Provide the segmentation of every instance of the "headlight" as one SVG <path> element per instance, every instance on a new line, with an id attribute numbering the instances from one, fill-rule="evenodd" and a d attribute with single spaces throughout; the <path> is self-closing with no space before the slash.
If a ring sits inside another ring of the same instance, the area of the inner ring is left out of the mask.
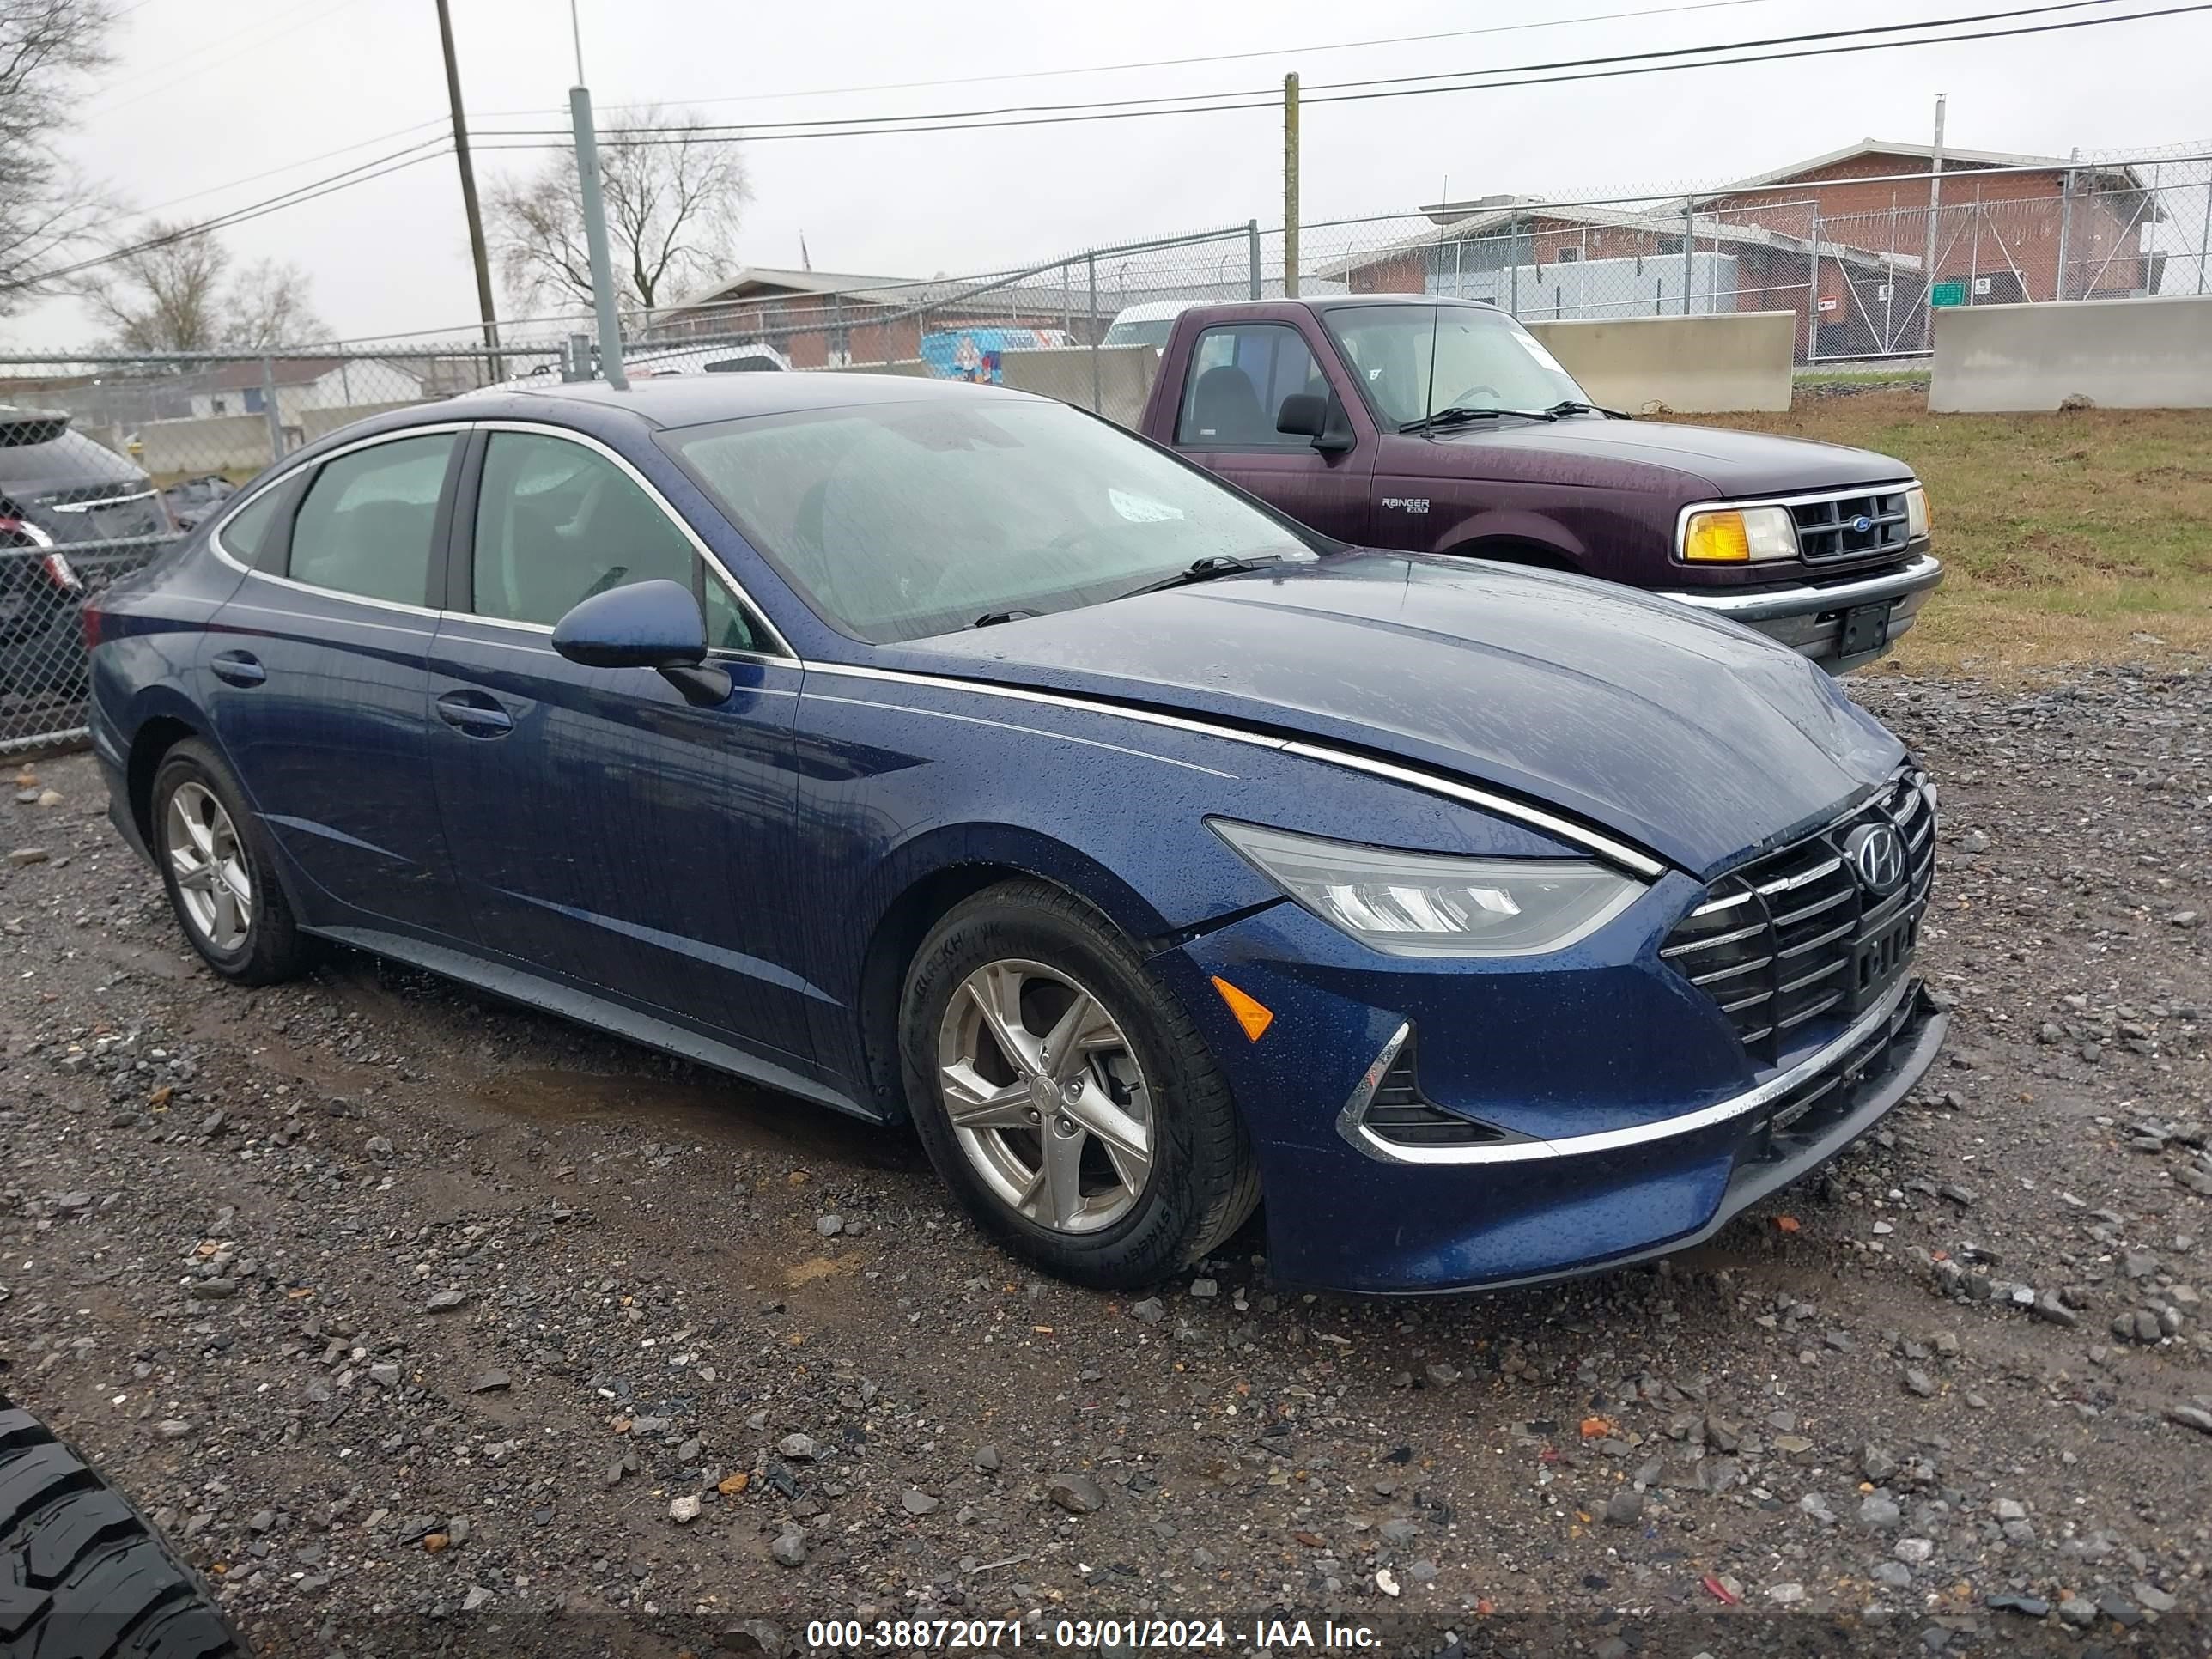
<path id="1" fill-rule="evenodd" d="M 1923 486 L 1916 483 L 1905 490 L 1908 538 L 1916 541 L 1929 535 L 1932 520 L 1928 496 Z"/>
<path id="2" fill-rule="evenodd" d="M 1794 522 L 1787 508 L 1770 506 L 1731 509 L 1707 509 L 1689 514 L 1682 527 L 1680 556 L 1688 562 L 1743 562 L 1796 558 L 1800 553 Z"/>
<path id="3" fill-rule="evenodd" d="M 1559 951 L 1585 938 L 1620 913 L 1645 890 L 1642 884 L 1593 860 L 1494 859 L 1393 850 L 1322 839 L 1218 819 L 1208 824 L 1250 863 L 1314 915 L 1380 951 L 1414 957 L 1519 957 Z"/>

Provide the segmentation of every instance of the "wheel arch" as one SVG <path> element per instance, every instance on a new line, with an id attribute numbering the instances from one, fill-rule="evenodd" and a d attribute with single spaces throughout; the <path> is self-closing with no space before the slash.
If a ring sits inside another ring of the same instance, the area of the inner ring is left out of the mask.
<path id="1" fill-rule="evenodd" d="M 1588 573 L 1582 562 L 1556 545 L 1510 534 L 1480 538 L 1452 545 L 1442 550 L 1451 556 L 1477 557 L 1523 567 L 1581 574 Z"/>
<path id="2" fill-rule="evenodd" d="M 857 1073 L 877 1103 L 894 1120 L 908 1118 L 897 1043 L 900 1003 L 908 969 L 929 932 L 959 903 L 991 887 L 1018 878 L 1041 880 L 1067 893 L 1133 941 L 1165 933 L 1170 925 L 1127 884 L 1091 857 L 1044 836 L 1002 824 L 945 826 L 900 848 L 872 884 L 883 895 L 855 975 L 851 1039 L 854 1042 Z"/>
<path id="3" fill-rule="evenodd" d="M 126 754 L 125 775 L 126 797 L 132 818 L 146 847 L 153 846 L 152 797 L 154 781 L 165 757 L 180 742 L 201 736 L 201 730 L 175 713 L 161 713 L 143 720 L 134 731 Z"/>

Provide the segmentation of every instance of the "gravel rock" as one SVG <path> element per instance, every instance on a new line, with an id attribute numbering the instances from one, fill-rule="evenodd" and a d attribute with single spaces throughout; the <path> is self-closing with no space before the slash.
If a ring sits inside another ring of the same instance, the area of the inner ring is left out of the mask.
<path id="1" fill-rule="evenodd" d="M 771 1556 L 777 1564 L 787 1568 L 796 1568 L 805 1565 L 808 1555 L 806 1538 L 803 1530 L 792 1525 L 781 1533 L 771 1544 Z"/>
<path id="2" fill-rule="evenodd" d="M 815 1228 L 816 1233 L 825 1238 L 836 1237 L 845 1231 L 846 1224 L 842 1217 L 833 1213 L 823 1214 L 816 1220 Z"/>
<path id="3" fill-rule="evenodd" d="M 1045 1492 L 1051 1502 L 1070 1513 L 1088 1514 L 1101 1510 L 1106 1500 L 1104 1491 L 1095 1480 L 1081 1473 L 1054 1474 L 1048 1482 Z"/>
<path id="4" fill-rule="evenodd" d="M 1615 1488 L 1608 1498 L 1603 1510 L 1603 1519 L 1609 1525 L 1624 1528 L 1635 1526 L 1641 1518 L 1644 1503 L 1644 1494 L 1629 1485 Z"/>
<path id="5" fill-rule="evenodd" d="M 810 1462 L 819 1457 L 823 1449 L 818 1441 L 803 1432 L 795 1432 L 786 1436 L 778 1442 L 776 1449 L 778 1455 L 787 1460 L 795 1462 Z"/>
<path id="6" fill-rule="evenodd" d="M 702 1499 L 696 1494 L 689 1494 L 675 1498 L 670 1505 L 669 1518 L 678 1525 L 688 1525 L 698 1519 L 702 1510 Z"/>
<path id="7" fill-rule="evenodd" d="M 927 1515 L 936 1510 L 941 1505 L 939 1498 L 917 1488 L 908 1488 L 903 1494 L 901 1500 L 902 1506 L 908 1514 L 917 1516 Z"/>

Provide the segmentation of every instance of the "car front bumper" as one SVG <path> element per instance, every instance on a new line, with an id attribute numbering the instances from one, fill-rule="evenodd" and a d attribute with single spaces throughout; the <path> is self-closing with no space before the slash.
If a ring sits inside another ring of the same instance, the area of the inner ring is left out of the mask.
<path id="1" fill-rule="evenodd" d="M 1908 1094 L 1935 1060 L 1948 1023 L 1914 978 L 1904 978 L 1763 1073 L 1754 1067 L 1712 1003 L 1643 948 L 1606 949 L 1540 969 L 1373 969 L 1328 953 L 1322 923 L 1282 906 L 1154 959 L 1191 1006 L 1221 1006 L 1210 981 L 1218 975 L 1275 1012 L 1275 1024 L 1256 1042 L 1210 1009 L 1201 1017 L 1243 1113 L 1261 1166 L 1270 1276 L 1279 1284 L 1362 1293 L 1421 1294 L 1531 1283 L 1605 1270 L 1694 1245 L 1753 1203 L 1832 1159 Z M 1415 1145 L 1372 1133 L 1364 1115 L 1387 1073 L 1447 1112 L 1498 1128 L 1496 1139 L 1462 1146 Z M 1656 908 L 1677 896 L 1655 891 Z"/>
<path id="2" fill-rule="evenodd" d="M 1827 583 L 1743 590 L 1674 590 L 1661 596 L 1751 627 L 1837 673 L 1845 672 L 1883 655 L 1913 624 L 1918 612 L 1944 575 L 1940 561 L 1923 552 L 1895 570 Z M 1847 648 L 1844 636 L 1850 615 L 1880 607 L 1884 623 L 1878 642 Z"/>

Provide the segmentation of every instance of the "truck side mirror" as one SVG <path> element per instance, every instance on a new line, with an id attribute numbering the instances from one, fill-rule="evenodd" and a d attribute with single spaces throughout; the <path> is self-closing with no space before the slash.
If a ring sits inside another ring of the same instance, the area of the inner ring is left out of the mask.
<path id="1" fill-rule="evenodd" d="M 1333 394 L 1296 393 L 1286 396 L 1279 405 L 1276 429 L 1281 434 L 1309 437 L 1315 449 L 1325 453 L 1342 453 L 1353 447 L 1354 437 Z"/>

